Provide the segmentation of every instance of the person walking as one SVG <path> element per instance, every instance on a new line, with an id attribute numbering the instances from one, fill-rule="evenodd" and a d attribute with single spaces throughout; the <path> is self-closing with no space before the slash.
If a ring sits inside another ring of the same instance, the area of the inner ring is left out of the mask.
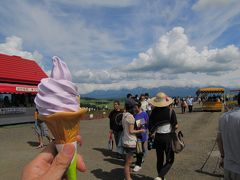
<path id="1" fill-rule="evenodd" d="M 152 108 L 150 103 L 149 102 L 150 98 L 148 93 L 145 93 L 145 98 L 148 104 L 147 106 L 147 110 L 148 116 L 150 116 Z"/>
<path id="2" fill-rule="evenodd" d="M 123 111 L 120 108 L 120 101 L 116 100 L 113 102 L 113 106 L 114 108 L 110 113 L 108 117 L 109 117 L 110 133 L 113 133 L 115 141 L 117 153 L 117 158 L 122 158 L 122 152 L 119 142 L 120 138 L 122 134 L 123 129 L 122 124 L 122 115 Z"/>
<path id="3" fill-rule="evenodd" d="M 145 143 L 148 139 L 147 131 L 148 129 L 148 122 L 149 118 L 147 113 L 142 110 L 141 106 L 141 102 L 137 102 L 137 103 L 134 108 L 135 116 L 134 114 L 136 128 L 137 130 L 141 129 L 145 129 L 145 132 L 140 134 L 137 134 L 137 142 L 140 147 L 138 148 L 141 149 L 141 152 L 137 152 L 136 155 L 136 161 L 135 166 L 133 170 L 135 172 L 139 172 L 137 171 L 141 170 L 141 167 L 143 160 L 144 155 L 146 151 L 145 147 Z"/>
<path id="4" fill-rule="evenodd" d="M 147 112 L 148 108 L 148 102 L 146 100 L 144 95 L 142 93 L 139 99 L 141 103 L 141 107 L 142 111 Z"/>
<path id="5" fill-rule="evenodd" d="M 50 142 L 52 141 L 52 137 L 51 139 L 48 133 L 48 129 L 44 121 L 40 120 L 38 117 L 39 115 L 38 110 L 37 108 L 34 114 L 35 122 L 34 126 L 35 124 L 35 131 L 38 137 L 39 144 L 40 145 L 36 147 L 38 148 L 42 148 L 44 146 L 43 141 L 43 137 L 45 136 L 48 140 Z"/>
<path id="6" fill-rule="evenodd" d="M 186 100 L 188 107 L 189 111 L 191 114 L 193 107 L 193 99 L 190 95 L 187 99 L 187 102 Z"/>
<path id="7" fill-rule="evenodd" d="M 133 115 L 134 113 L 133 109 L 135 105 L 136 104 L 132 101 L 127 101 L 125 104 L 125 111 L 127 111 L 123 113 L 122 126 L 123 124 L 123 137 L 122 139 L 124 148 L 126 155 L 125 159 L 124 172 L 125 180 L 132 180 L 131 177 L 130 172 L 131 174 L 131 165 L 133 161 L 133 156 L 136 151 L 136 143 L 137 139 L 136 134 L 145 132 L 145 129 L 135 130 L 134 128 L 135 120 Z"/>
<path id="8" fill-rule="evenodd" d="M 240 92 L 237 97 L 238 103 L 238 107 L 231 111 L 225 113 L 220 117 L 219 122 L 219 127 L 217 137 L 217 141 L 219 149 L 221 156 L 221 161 L 220 165 L 224 168 L 224 179 L 227 180 L 239 180 L 240 178 L 240 155 L 239 157 L 240 147 L 239 133 L 240 131 Z"/>
<path id="9" fill-rule="evenodd" d="M 156 96 L 149 101 L 154 107 L 151 114 L 149 118 L 149 132 L 152 137 L 155 132 L 155 136 L 154 143 L 156 148 L 157 162 L 157 167 L 158 177 L 155 178 L 155 180 L 164 180 L 166 175 L 170 169 L 174 161 L 174 152 L 173 152 L 171 144 L 172 140 L 172 132 L 173 132 L 177 129 L 178 125 L 175 111 L 169 107 L 173 102 L 173 99 L 162 92 L 159 92 Z M 164 164 L 164 157 L 166 157 L 165 162 Z"/>
<path id="10" fill-rule="evenodd" d="M 181 101 L 181 108 L 182 114 L 185 114 L 187 106 L 187 104 L 185 98 L 182 98 Z"/>

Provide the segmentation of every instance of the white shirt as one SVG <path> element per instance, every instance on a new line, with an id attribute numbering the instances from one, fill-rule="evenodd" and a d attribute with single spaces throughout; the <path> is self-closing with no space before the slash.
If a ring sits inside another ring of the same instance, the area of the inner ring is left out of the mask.
<path id="1" fill-rule="evenodd" d="M 145 99 L 144 101 L 141 101 L 141 108 L 145 113 L 148 109 L 148 103 Z"/>
<path id="2" fill-rule="evenodd" d="M 223 143 L 224 153 L 224 168 L 230 171 L 240 174 L 240 108 L 237 108 L 229 112 L 225 113 L 220 117 L 219 124 L 219 131 L 221 135 Z"/>
<path id="3" fill-rule="evenodd" d="M 193 105 L 193 98 L 187 98 L 187 104 L 191 106 Z"/>
<path id="4" fill-rule="evenodd" d="M 163 125 L 159 127 L 158 128 L 156 132 L 162 134 L 170 133 L 172 129 L 171 124 L 166 124 L 164 125 Z"/>
<path id="5" fill-rule="evenodd" d="M 147 110 L 150 111 L 152 110 L 151 104 L 149 102 L 150 98 L 149 98 L 146 100 L 148 104 L 147 106 Z"/>

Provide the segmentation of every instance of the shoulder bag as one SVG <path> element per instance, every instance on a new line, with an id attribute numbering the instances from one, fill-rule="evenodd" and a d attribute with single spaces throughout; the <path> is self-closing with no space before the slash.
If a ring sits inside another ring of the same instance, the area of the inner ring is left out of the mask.
<path id="1" fill-rule="evenodd" d="M 172 127 L 172 144 L 171 142 L 173 152 L 175 153 L 179 153 L 180 152 L 185 148 L 185 144 L 183 140 L 183 134 L 180 130 L 178 133 L 175 131 L 175 127 Z M 172 110 L 172 109 L 170 109 L 170 118 L 171 120 Z"/>
<path id="2" fill-rule="evenodd" d="M 185 147 L 185 144 L 183 140 L 183 135 L 181 131 L 177 132 L 179 133 L 174 132 L 173 134 L 172 141 L 172 149 L 174 153 L 178 153 L 182 151 Z"/>

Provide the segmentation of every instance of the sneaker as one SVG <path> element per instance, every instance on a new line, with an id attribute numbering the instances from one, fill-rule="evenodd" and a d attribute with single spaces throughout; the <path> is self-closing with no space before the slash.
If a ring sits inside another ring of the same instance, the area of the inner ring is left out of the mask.
<path id="1" fill-rule="evenodd" d="M 141 171 L 141 167 L 136 165 L 133 170 L 134 172 L 138 172 L 140 169 Z"/>
<path id="2" fill-rule="evenodd" d="M 162 178 L 161 177 L 157 177 L 153 180 L 162 180 Z"/>

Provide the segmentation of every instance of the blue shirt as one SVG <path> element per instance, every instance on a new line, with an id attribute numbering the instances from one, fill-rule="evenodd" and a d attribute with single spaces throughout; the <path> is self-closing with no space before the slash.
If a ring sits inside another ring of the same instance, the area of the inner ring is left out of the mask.
<path id="1" fill-rule="evenodd" d="M 135 120 L 137 127 L 137 129 L 145 129 L 146 131 L 145 133 L 137 134 L 138 141 L 139 139 L 142 143 L 143 142 L 147 141 L 148 137 L 147 131 L 148 127 L 148 122 L 149 118 L 147 113 L 143 111 L 142 112 L 134 115 Z"/>

